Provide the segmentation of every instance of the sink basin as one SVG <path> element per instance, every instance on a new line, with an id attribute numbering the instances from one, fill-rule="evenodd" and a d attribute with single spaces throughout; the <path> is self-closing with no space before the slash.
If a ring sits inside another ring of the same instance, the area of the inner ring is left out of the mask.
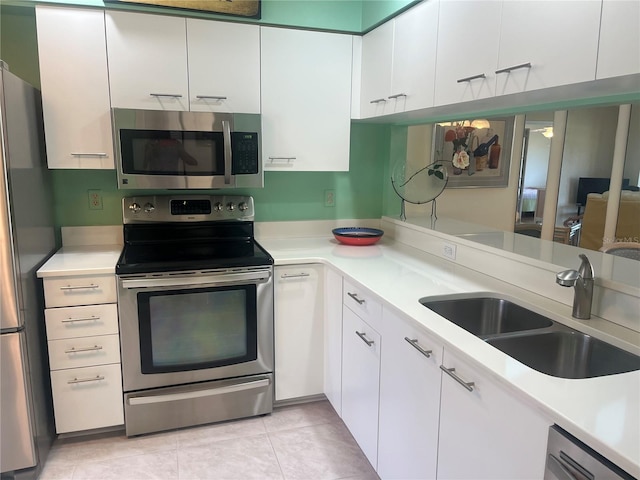
<path id="1" fill-rule="evenodd" d="M 640 369 L 640 357 L 596 338 L 570 328 L 503 298 L 489 296 L 481 294 L 476 297 L 464 297 L 455 295 L 443 298 L 432 299 L 428 297 L 420 299 L 421 304 L 483 340 L 499 350 L 535 370 L 555 377 L 577 379 L 596 377 L 628 372 Z"/>
<path id="2" fill-rule="evenodd" d="M 475 297 L 471 298 L 461 298 L 442 300 L 430 300 L 426 298 L 421 299 L 420 303 L 430 309 L 464 329 L 477 336 L 484 337 L 495 335 L 549 327 L 553 326 L 553 321 L 521 306 L 502 298 L 486 297 Z"/>
<path id="3" fill-rule="evenodd" d="M 486 339 L 488 343 L 508 355 L 526 365 L 540 372 L 557 377 L 574 379 L 595 377 L 628 372 L 640 369 L 640 357 L 583 333 L 577 331 L 569 330 L 527 334 L 525 335 Z"/>

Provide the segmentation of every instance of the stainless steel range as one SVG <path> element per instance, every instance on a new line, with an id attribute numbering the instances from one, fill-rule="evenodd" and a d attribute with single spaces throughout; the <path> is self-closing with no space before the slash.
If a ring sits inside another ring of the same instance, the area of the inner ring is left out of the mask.
<path id="1" fill-rule="evenodd" d="M 254 207 L 252 198 L 247 196 L 173 195 L 123 198 L 124 249 L 116 267 L 122 360 L 126 432 L 128 436 L 181 427 L 269 413 L 272 409 L 274 352 L 273 327 L 273 259 L 253 238 Z"/>

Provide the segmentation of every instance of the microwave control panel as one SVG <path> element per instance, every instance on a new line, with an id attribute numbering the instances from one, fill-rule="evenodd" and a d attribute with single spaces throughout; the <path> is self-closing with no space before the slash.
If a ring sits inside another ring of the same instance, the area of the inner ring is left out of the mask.
<path id="1" fill-rule="evenodd" d="M 232 132 L 232 174 L 255 174 L 259 173 L 259 153 L 258 134 L 254 132 Z"/>

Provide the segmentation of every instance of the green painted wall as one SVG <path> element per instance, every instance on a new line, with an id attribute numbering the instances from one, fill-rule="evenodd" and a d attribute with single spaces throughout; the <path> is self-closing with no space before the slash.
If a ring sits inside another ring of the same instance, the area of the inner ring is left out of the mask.
<path id="1" fill-rule="evenodd" d="M 264 189 L 234 190 L 228 193 L 251 194 L 256 202 L 256 221 L 269 221 L 306 220 L 380 217 L 382 212 L 383 172 L 386 167 L 390 127 L 382 125 L 353 124 L 351 134 L 350 172 L 266 172 Z M 107 225 L 121 223 L 121 197 L 142 192 L 117 190 L 115 171 L 90 170 L 52 170 L 56 226 Z M 39 76 L 34 8 L 13 6 L 5 4 L 0 5 L 0 57 L 9 63 L 11 71 L 33 84 L 39 87 Z M 297 2 L 269 0 L 268 4 L 279 5 L 282 21 L 302 24 L 304 15 L 326 23 L 331 20 L 336 29 L 339 21 L 336 10 L 341 4 L 345 19 L 353 16 L 353 12 L 360 14 L 360 1 Z M 103 210 L 88 210 L 88 189 L 101 189 L 103 196 Z M 335 190 L 336 207 L 324 207 L 325 190 Z M 101 6 L 102 0 L 59 0 L 59 3 L 93 4 Z M 321 16 L 316 14 L 320 8 L 320 4 L 329 9 Z"/>
<path id="2" fill-rule="evenodd" d="M 236 189 L 223 191 L 230 194 L 248 194 L 253 196 L 256 204 L 256 221 L 276 221 L 363 218 L 379 218 L 382 214 L 382 201 L 384 186 L 384 172 L 389 150 L 390 127 L 385 125 L 353 124 L 351 130 L 350 172 L 265 172 L 265 186 L 261 189 Z M 111 170 L 52 170 L 56 226 L 109 225 L 121 223 L 121 197 L 153 193 L 167 194 L 167 191 L 150 192 L 127 190 L 117 190 L 116 173 Z M 88 192 L 91 188 L 101 190 L 103 197 L 103 210 L 89 210 Z M 325 207 L 324 202 L 325 190 L 335 190 L 335 207 Z M 214 194 L 222 191 L 211 190 L 207 192 Z"/>
<path id="3" fill-rule="evenodd" d="M 262 24 L 290 26 L 355 33 L 359 34 L 384 21 L 417 0 L 262 0 L 261 7 L 261 19 L 257 20 L 245 18 L 188 11 L 127 4 L 118 5 L 119 9 L 168 14 L 175 13 L 195 17 L 226 20 L 231 21 L 253 22 Z M 61 4 L 104 8 L 106 3 L 102 0 L 0 0 L 3 5 L 32 6 L 38 3 Z M 114 8 L 113 3 L 108 3 L 107 8 Z"/>

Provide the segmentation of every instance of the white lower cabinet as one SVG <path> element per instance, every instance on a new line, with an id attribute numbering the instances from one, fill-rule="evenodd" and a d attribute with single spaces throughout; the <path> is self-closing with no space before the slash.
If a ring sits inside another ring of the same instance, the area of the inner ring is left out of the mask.
<path id="1" fill-rule="evenodd" d="M 65 433 L 99 428 L 123 424 L 122 385 L 120 363 L 78 368 L 51 371 L 51 381 L 57 433 Z"/>
<path id="2" fill-rule="evenodd" d="M 377 472 L 382 479 L 436 479 L 441 375 L 440 365 L 442 361 L 443 346 L 409 320 L 403 319 L 400 315 L 385 307 L 383 311 L 383 328 L 384 346 L 381 359 L 380 384 L 378 450 Z"/>
<path id="3" fill-rule="evenodd" d="M 378 442 L 378 414 L 381 338 L 380 334 L 346 306 L 343 309 L 343 335 L 342 380 L 342 419 L 374 469 L 377 464 Z"/>
<path id="4" fill-rule="evenodd" d="M 324 292 L 324 393 L 338 415 L 342 416 L 342 308 L 343 280 L 340 274 L 327 267 L 325 271 Z"/>
<path id="5" fill-rule="evenodd" d="M 123 401 L 118 320 L 114 274 L 102 275 L 47 277 L 43 282 L 46 308 L 45 317 L 56 432 L 60 434 L 120 425 L 124 423 Z"/>
<path id="6" fill-rule="evenodd" d="M 449 371 L 443 372 L 441 397 L 437 479 L 446 480 L 453 479 L 522 480 L 541 479 L 544 475 L 548 429 L 553 422 L 532 408 L 524 404 L 492 380 L 488 375 L 445 348 L 443 367 Z"/>
<path id="7" fill-rule="evenodd" d="M 297 265 L 275 267 L 275 400 L 279 401 L 322 394 L 324 385 L 323 364 L 324 349 L 323 312 L 323 265 Z"/>

